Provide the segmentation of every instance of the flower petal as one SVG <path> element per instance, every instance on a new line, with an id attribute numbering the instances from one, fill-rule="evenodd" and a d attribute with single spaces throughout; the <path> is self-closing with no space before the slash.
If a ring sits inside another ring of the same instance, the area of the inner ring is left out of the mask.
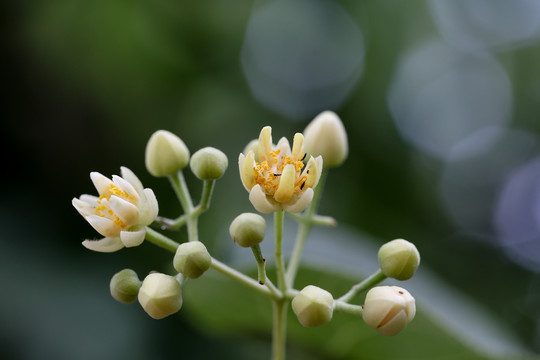
<path id="1" fill-rule="evenodd" d="M 117 251 L 125 247 L 118 237 L 114 238 L 106 237 L 99 240 L 86 240 L 82 242 L 82 245 L 89 249 L 94 251 L 108 253 Z"/>
<path id="2" fill-rule="evenodd" d="M 310 157 L 310 158 L 303 173 L 307 175 L 307 178 L 305 184 L 308 187 L 312 188 L 316 187 L 320 178 L 322 172 L 323 166 L 323 160 L 321 156 L 319 156 L 316 158 Z"/>
<path id="3" fill-rule="evenodd" d="M 266 125 L 261 131 L 259 136 L 258 149 L 259 162 L 266 161 L 270 161 L 270 153 L 272 150 L 272 146 L 271 127 Z"/>
<path id="4" fill-rule="evenodd" d="M 121 231 L 120 234 L 120 239 L 121 241 L 125 247 L 130 247 L 139 246 L 143 242 L 145 238 L 146 230 L 143 228 L 142 230 L 132 231 Z"/>
<path id="5" fill-rule="evenodd" d="M 304 138 L 302 134 L 300 133 L 296 133 L 293 140 L 293 146 L 291 155 L 292 159 L 296 160 L 298 159 L 302 159 L 304 155 L 304 145 L 303 147 Z"/>
<path id="6" fill-rule="evenodd" d="M 138 204 L 139 200 L 139 196 L 135 188 L 127 181 L 121 177 L 116 175 L 113 175 L 113 183 L 119 188 L 132 198 L 131 202 L 135 203 L 133 204 Z"/>
<path id="7" fill-rule="evenodd" d="M 129 226 L 137 223 L 139 218 L 139 210 L 136 206 L 129 202 L 117 196 L 114 195 L 109 198 L 109 204 L 111 209 L 125 225 Z"/>
<path id="8" fill-rule="evenodd" d="M 122 178 L 129 182 L 135 189 L 139 194 L 142 193 L 143 189 L 143 185 L 139 179 L 129 168 L 125 167 L 121 167 L 121 172 Z"/>
<path id="9" fill-rule="evenodd" d="M 114 185 L 112 181 L 98 172 L 91 172 L 90 175 L 92 181 L 99 195 L 102 195 L 110 190 L 112 184 L 113 185 Z"/>
<path id="10" fill-rule="evenodd" d="M 79 213 L 84 217 L 86 217 L 95 214 L 95 206 L 79 199 L 75 198 L 72 199 L 72 204 Z"/>
<path id="11" fill-rule="evenodd" d="M 293 213 L 297 213 L 303 211 L 311 202 L 313 198 L 314 192 L 312 188 L 307 188 L 302 194 L 292 201 L 288 202 L 289 203 L 282 204 L 283 210 Z"/>
<path id="12" fill-rule="evenodd" d="M 245 157 L 243 153 L 239 155 L 239 166 L 240 176 L 243 184 L 247 191 L 250 191 L 255 184 L 254 173 L 254 168 L 255 164 L 254 155 L 253 151 L 249 151 Z"/>
<path id="13" fill-rule="evenodd" d="M 249 199 L 252 204 L 256 210 L 262 213 L 270 213 L 279 210 L 280 204 L 271 200 L 271 198 L 266 195 L 261 188 L 259 184 L 256 184 L 251 190 L 249 195 Z"/>
<path id="14" fill-rule="evenodd" d="M 274 199 L 279 202 L 282 203 L 288 202 L 292 197 L 294 193 L 294 190 L 296 174 L 295 165 L 289 164 L 285 166 L 281 175 L 278 187 L 274 195 Z"/>
<path id="15" fill-rule="evenodd" d="M 106 237 L 119 237 L 120 231 L 122 230 L 120 226 L 110 219 L 96 215 L 92 215 L 84 217 L 96 231 L 102 235 Z"/>
<path id="16" fill-rule="evenodd" d="M 158 214 L 159 210 L 158 202 L 154 193 L 151 189 L 147 188 L 142 191 L 141 197 L 141 203 L 139 209 L 140 212 L 139 217 L 139 224 L 144 225 L 148 225 L 152 223 L 156 218 Z"/>

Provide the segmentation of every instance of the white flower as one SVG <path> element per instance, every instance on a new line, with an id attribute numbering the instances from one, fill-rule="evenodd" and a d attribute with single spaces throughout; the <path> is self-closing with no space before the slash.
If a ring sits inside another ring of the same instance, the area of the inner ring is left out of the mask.
<path id="1" fill-rule="evenodd" d="M 145 190 L 136 175 L 126 167 L 121 167 L 122 177 L 113 175 L 112 180 L 97 172 L 93 172 L 89 175 L 100 197 L 86 194 L 81 195 L 79 199 L 75 198 L 71 202 L 77 210 L 104 238 L 100 240 L 85 240 L 82 244 L 88 249 L 101 252 L 113 252 L 126 247 L 139 246 L 144 240 L 146 231 L 145 226 L 151 224 L 158 215 L 158 203 L 152 190 L 147 188 Z"/>
<path id="2" fill-rule="evenodd" d="M 319 180 L 323 166 L 323 160 L 321 156 L 315 158 L 311 157 L 305 166 L 303 162 L 305 157 L 303 142 L 304 138 L 302 134 L 295 133 L 292 150 L 287 139 L 282 137 L 276 146 L 272 145 L 271 127 L 267 126 L 262 129 L 258 141 L 258 162 L 255 161 L 255 152 L 251 150 L 245 155 L 240 153 L 239 160 L 239 167 L 241 179 L 244 186 L 249 192 L 249 198 L 256 210 L 262 213 L 270 213 L 281 209 L 291 212 L 299 212 L 304 210 L 312 200 L 314 192 L 313 191 Z"/>

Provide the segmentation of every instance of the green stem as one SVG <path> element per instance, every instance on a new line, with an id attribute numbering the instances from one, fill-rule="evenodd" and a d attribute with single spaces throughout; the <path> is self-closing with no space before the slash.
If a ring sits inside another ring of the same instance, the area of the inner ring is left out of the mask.
<path id="1" fill-rule="evenodd" d="M 258 269 L 258 280 L 261 285 L 264 285 L 266 281 L 265 261 L 266 261 L 262 254 L 262 252 L 259 244 L 252 246 L 251 247 L 252 251 L 256 260 Z"/>
<path id="2" fill-rule="evenodd" d="M 268 287 L 262 286 L 255 280 L 240 272 L 230 267 L 214 258 L 212 258 L 211 267 L 221 273 L 238 282 L 247 286 L 253 289 L 262 294 L 272 298 L 276 300 L 281 297 L 273 293 Z"/>
<path id="3" fill-rule="evenodd" d="M 205 211 L 209 207 L 211 198 L 215 184 L 216 180 L 205 180 L 203 184 L 203 188 L 201 198 L 198 206 L 194 209 L 193 214 L 194 216 L 198 216 Z"/>
<path id="4" fill-rule="evenodd" d="M 312 201 L 305 215 L 301 217 L 305 220 L 300 222 L 299 228 L 289 263 L 287 269 L 286 280 L 289 287 L 293 287 L 294 283 L 300 263 L 306 240 L 313 224 L 313 219 L 317 217 L 315 214 L 319 203 L 326 179 L 328 171 L 327 170 L 323 170 L 317 186 L 315 189 Z"/>
<path id="5" fill-rule="evenodd" d="M 174 190 L 186 214 L 190 214 L 192 212 L 193 206 L 192 200 L 187 187 L 182 171 L 180 171 L 175 174 L 168 177 Z"/>
<path id="6" fill-rule="evenodd" d="M 284 213 L 282 208 L 274 213 L 275 237 L 275 251 L 276 273 L 278 283 L 278 287 L 281 292 L 285 293 L 287 289 L 287 285 L 285 277 L 285 270 L 282 247 L 283 249 L 283 231 Z"/>
<path id="7" fill-rule="evenodd" d="M 345 302 L 336 300 L 334 303 L 334 310 L 337 311 L 347 313 L 352 315 L 361 316 L 363 312 L 363 307 L 358 305 L 349 304 Z"/>
<path id="8" fill-rule="evenodd" d="M 178 243 L 156 231 L 149 227 L 146 227 L 146 233 L 145 238 L 149 241 L 158 246 L 175 253 L 179 245 Z"/>
<path id="9" fill-rule="evenodd" d="M 286 354 L 286 330 L 288 301 L 284 299 L 279 300 L 273 300 L 273 321 L 272 344 L 272 360 L 285 360 Z"/>
<path id="10" fill-rule="evenodd" d="M 380 269 L 374 273 L 370 276 L 359 283 L 353 286 L 348 292 L 335 301 L 340 301 L 345 303 L 350 302 L 350 300 L 363 291 L 368 289 L 376 285 L 387 278 Z"/>

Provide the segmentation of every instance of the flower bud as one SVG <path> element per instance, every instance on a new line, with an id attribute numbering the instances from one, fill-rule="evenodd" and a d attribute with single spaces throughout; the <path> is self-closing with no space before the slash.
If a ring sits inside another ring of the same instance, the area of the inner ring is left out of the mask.
<path id="1" fill-rule="evenodd" d="M 333 311 L 333 297 L 328 291 L 312 285 L 309 285 L 300 291 L 292 300 L 292 308 L 300 323 L 305 327 L 312 327 L 328 323 L 332 319 Z"/>
<path id="2" fill-rule="evenodd" d="M 193 173 L 201 180 L 212 180 L 219 179 L 225 172 L 228 166 L 228 160 L 225 154 L 221 151 L 212 147 L 205 147 L 194 153 L 190 161 L 190 166 Z"/>
<path id="3" fill-rule="evenodd" d="M 110 291 L 113 298 L 118 301 L 126 304 L 133 303 L 137 298 L 138 293 L 141 286 L 141 282 L 134 270 L 128 269 L 124 269 L 113 276 L 110 282 Z"/>
<path id="4" fill-rule="evenodd" d="M 168 131 L 164 130 L 157 130 L 150 138 L 147 144 L 145 154 L 145 162 L 147 170 L 155 177 L 162 177 L 172 175 L 186 167 L 189 161 L 190 154 L 188 149 L 184 143 L 179 137 Z"/>
<path id="5" fill-rule="evenodd" d="M 414 244 L 403 239 L 396 239 L 385 244 L 379 249 L 378 256 L 379 261 L 382 272 L 388 277 L 394 278 L 398 280 L 406 280 L 411 278 L 414 274 L 420 262 L 420 255 Z"/>
<path id="6" fill-rule="evenodd" d="M 173 265 L 176 270 L 189 278 L 194 279 L 199 277 L 210 267 L 211 261 L 211 257 L 204 244 L 198 241 L 191 242 L 183 243 L 178 246 L 176 253 L 173 260 Z"/>
<path id="7" fill-rule="evenodd" d="M 266 223 L 263 217 L 254 213 L 242 213 L 234 219 L 229 228 L 230 235 L 237 244 L 242 247 L 249 247 L 257 245 L 264 239 L 266 228 Z"/>
<path id="8" fill-rule="evenodd" d="M 364 308 L 362 316 L 366 324 L 374 328 L 383 335 L 387 336 L 391 336 L 395 335 L 405 328 L 410 321 L 414 318 L 416 310 L 415 305 L 415 301 L 408 291 L 402 288 L 394 286 L 381 286 L 372 288 L 367 294 L 365 300 L 363 308 Z"/>
<path id="9" fill-rule="evenodd" d="M 148 315 L 155 319 L 161 319 L 179 311 L 182 305 L 182 292 L 180 284 L 175 277 L 159 273 L 151 273 L 145 278 L 139 291 L 138 298 L 140 304 Z"/>
<path id="10" fill-rule="evenodd" d="M 336 167 L 342 164 L 346 159 L 348 155 L 348 144 L 346 131 L 339 117 L 333 111 L 324 111 L 314 118 L 308 125 L 304 131 L 304 146 L 307 153 L 314 157 L 321 155 L 323 159 L 325 167 Z"/>

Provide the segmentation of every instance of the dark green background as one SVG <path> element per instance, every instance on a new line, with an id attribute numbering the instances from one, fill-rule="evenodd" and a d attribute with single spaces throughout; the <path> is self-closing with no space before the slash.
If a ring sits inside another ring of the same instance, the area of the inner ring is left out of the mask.
<path id="1" fill-rule="evenodd" d="M 142 275 L 151 270 L 170 270 L 170 255 L 147 244 L 113 254 L 98 254 L 83 249 L 80 241 L 97 235 L 70 205 L 72 197 L 94 192 L 88 174 L 96 170 L 107 176 L 118 173 L 120 165 L 130 167 L 158 197 L 161 215 L 177 217 L 179 209 L 166 180 L 152 178 L 144 168 L 144 146 L 149 137 L 156 129 L 167 129 L 179 135 L 193 152 L 204 146 L 215 146 L 227 154 L 230 164 L 227 174 L 217 184 L 210 211 L 201 218 L 202 236 L 219 258 L 224 245 L 223 231 L 238 213 L 252 210 L 237 173 L 236 156 L 264 125 L 271 125 L 276 139 L 302 130 L 317 112 L 300 119 L 291 119 L 260 104 L 251 94 L 239 61 L 245 29 L 253 9 L 263 4 L 250 1 L 31 0 L 3 3 L 1 40 L 4 99 L 0 145 L 3 154 L 0 211 L 0 268 L 2 275 L 0 298 L 0 353 L 10 359 L 215 358 L 248 359 L 268 358 L 270 333 L 239 321 L 227 335 L 198 318 L 196 306 L 185 303 L 186 314 L 153 322 L 137 305 L 126 306 L 115 303 L 108 293 L 108 281 L 115 272 L 130 266 Z M 370 235 L 379 243 L 400 237 L 414 241 L 422 255 L 422 264 L 455 289 L 471 296 L 532 352 L 540 352 L 540 280 L 537 274 L 512 262 L 500 248 L 462 236 L 448 216 L 437 193 L 442 163 L 418 152 L 403 140 L 393 124 L 387 104 L 387 90 L 401 54 L 414 44 L 438 32 L 425 1 L 365 1 L 337 0 L 362 31 L 367 42 L 363 75 L 345 100 L 334 108 L 344 122 L 350 140 L 350 155 L 344 166 L 330 172 L 320 211 L 336 218 L 339 223 Z M 533 78 L 540 82 L 540 49 L 537 43 L 495 54 L 504 68 L 512 66 L 511 79 L 514 95 L 512 126 L 540 135 L 540 103 L 538 95 L 530 97 L 524 87 Z M 359 340 L 381 342 L 380 346 L 366 346 L 365 359 L 386 358 L 380 351 L 399 345 L 406 348 L 402 359 L 484 358 L 465 347 L 453 353 L 443 345 L 458 343 L 452 335 L 440 330 L 424 342 L 429 351 L 408 347 L 406 338 Z M 291 330 L 296 340 L 290 340 L 291 358 L 358 358 L 350 354 L 337 354 L 320 342 L 311 346 L 300 328 Z M 423 347 L 419 337 L 434 326 L 425 317 L 418 320 L 417 334 L 410 344 Z M 221 289 L 219 280 L 208 296 L 225 299 L 242 291 Z M 213 316 L 235 313 L 219 301 L 210 303 Z M 201 186 L 189 172 L 186 176 L 196 200 Z M 192 285 L 194 290 L 205 287 L 205 276 Z M 355 279 L 345 279 L 340 288 L 342 292 Z M 315 280 L 321 276 L 308 273 L 306 279 Z M 338 331 L 337 325 L 320 336 Z M 215 279 L 209 274 L 207 282 L 212 285 Z"/>

